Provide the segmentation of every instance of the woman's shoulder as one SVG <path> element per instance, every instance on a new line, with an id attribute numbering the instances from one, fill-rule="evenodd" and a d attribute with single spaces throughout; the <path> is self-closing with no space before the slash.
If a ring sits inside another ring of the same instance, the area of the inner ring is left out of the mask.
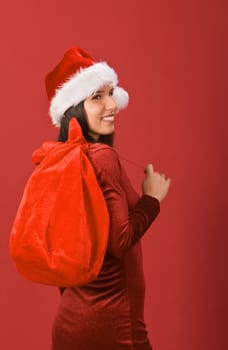
<path id="1" fill-rule="evenodd" d="M 88 151 L 88 155 L 90 159 L 94 165 L 107 170 L 112 170 L 113 168 L 120 167 L 119 157 L 117 151 L 112 147 L 102 143 L 90 143 L 89 146 Z"/>
<path id="2" fill-rule="evenodd" d="M 112 158 L 119 159 L 119 157 L 117 151 L 112 147 L 106 144 L 100 143 L 89 143 L 89 145 L 88 152 L 90 156 L 97 158 L 101 158 L 107 157 L 110 159 Z"/>

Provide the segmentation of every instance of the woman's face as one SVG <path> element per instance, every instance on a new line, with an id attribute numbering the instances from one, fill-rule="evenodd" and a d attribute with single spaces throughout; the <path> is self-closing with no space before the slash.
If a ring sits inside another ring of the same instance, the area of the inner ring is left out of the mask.
<path id="1" fill-rule="evenodd" d="M 112 96 L 113 94 L 113 87 L 108 86 L 104 86 L 98 90 L 89 97 L 85 99 L 84 103 L 84 107 L 86 114 L 87 121 L 89 128 L 89 133 L 96 141 L 100 135 L 106 135 L 114 133 L 114 125 L 115 115 L 117 111 L 117 106 Z"/>

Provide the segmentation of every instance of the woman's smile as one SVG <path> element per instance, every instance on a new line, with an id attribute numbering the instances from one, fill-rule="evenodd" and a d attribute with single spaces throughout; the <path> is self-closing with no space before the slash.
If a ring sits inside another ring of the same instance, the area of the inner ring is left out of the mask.
<path id="1" fill-rule="evenodd" d="M 107 115 L 109 116 L 105 116 L 101 118 L 103 121 L 115 122 L 114 121 L 114 116 L 112 115 Z"/>

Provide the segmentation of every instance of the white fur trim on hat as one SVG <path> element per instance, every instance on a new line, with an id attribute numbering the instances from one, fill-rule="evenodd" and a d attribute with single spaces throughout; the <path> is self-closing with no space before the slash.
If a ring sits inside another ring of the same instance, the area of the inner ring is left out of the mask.
<path id="1" fill-rule="evenodd" d="M 86 98 L 90 96 L 99 88 L 105 85 L 110 85 L 114 87 L 114 91 L 113 96 L 117 104 L 117 109 L 122 109 L 126 107 L 128 103 L 129 97 L 127 92 L 123 88 L 117 87 L 118 81 L 117 75 L 113 69 L 105 62 L 100 62 L 92 65 L 86 68 L 82 69 L 69 78 L 64 84 L 57 89 L 55 95 L 50 102 L 50 106 L 49 113 L 51 117 L 53 124 L 60 127 L 60 122 L 66 110 L 82 101 Z"/>

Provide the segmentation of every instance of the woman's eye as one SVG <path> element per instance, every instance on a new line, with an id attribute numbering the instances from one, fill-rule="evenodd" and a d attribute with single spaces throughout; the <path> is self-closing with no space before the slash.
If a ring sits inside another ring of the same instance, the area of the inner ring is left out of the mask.
<path id="1" fill-rule="evenodd" d="M 102 96 L 98 94 L 98 95 L 93 96 L 93 99 L 100 99 L 101 97 Z"/>

